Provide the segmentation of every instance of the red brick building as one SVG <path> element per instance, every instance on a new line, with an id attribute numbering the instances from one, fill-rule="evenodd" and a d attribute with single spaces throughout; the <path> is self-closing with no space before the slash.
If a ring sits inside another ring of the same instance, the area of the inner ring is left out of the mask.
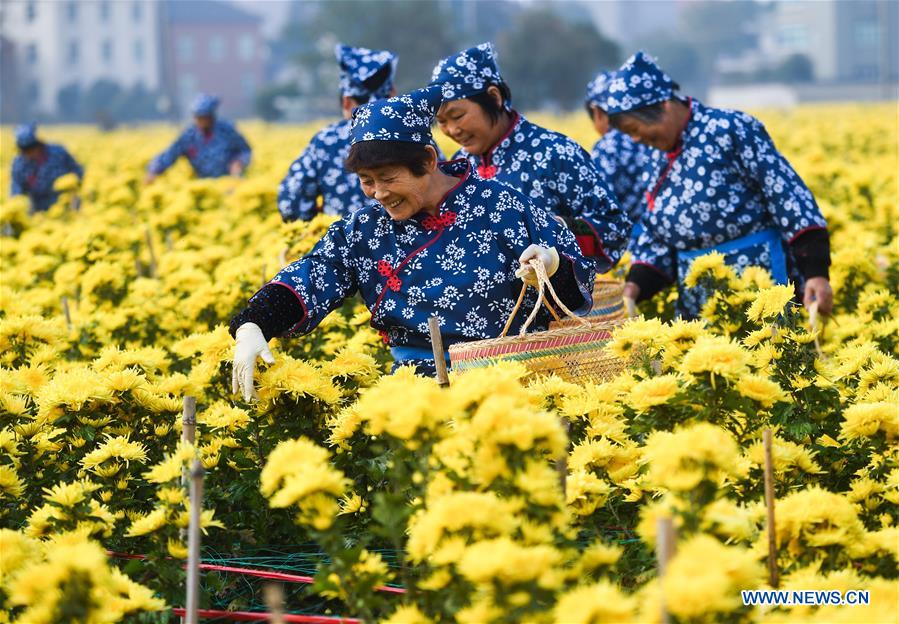
<path id="1" fill-rule="evenodd" d="M 255 92 L 263 85 L 266 48 L 261 29 L 261 19 L 228 3 L 211 0 L 173 0 L 165 3 L 163 7 L 165 71 L 164 82 L 175 106 L 175 111 L 181 118 L 188 117 L 190 103 L 197 93 L 203 92 L 217 95 L 222 99 L 221 112 L 224 117 L 253 116 Z"/>

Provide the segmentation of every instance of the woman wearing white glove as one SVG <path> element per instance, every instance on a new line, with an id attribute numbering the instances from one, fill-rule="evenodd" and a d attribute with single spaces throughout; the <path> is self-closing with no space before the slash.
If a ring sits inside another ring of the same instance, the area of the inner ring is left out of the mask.
<path id="1" fill-rule="evenodd" d="M 286 267 L 250 299 L 248 307 L 233 318 L 229 327 L 236 340 L 234 384 L 248 399 L 253 397 L 252 376 L 256 357 L 272 358 L 265 343 L 273 337 L 308 334 L 332 311 L 358 292 L 371 313 L 371 323 L 391 349 L 396 365 L 413 365 L 422 374 L 434 374 L 435 364 L 428 333 L 428 318 L 439 318 L 445 347 L 458 342 L 497 337 L 502 330 L 522 287 L 514 274 L 531 258 L 541 259 L 561 300 L 572 310 L 587 312 L 592 304 L 593 264 L 583 256 L 572 233 L 512 187 L 473 175 L 467 161 L 440 162 L 431 143 L 430 127 L 441 96 L 440 88 L 431 88 L 357 108 L 353 126 L 353 144 L 345 166 L 358 174 L 363 191 L 375 202 L 334 223 L 309 254 Z M 535 321 L 535 329 L 546 329 L 550 315 L 544 311 Z M 525 318 L 520 314 L 510 329 L 515 332 Z M 534 279 L 532 268 L 521 273 L 525 279 Z"/>

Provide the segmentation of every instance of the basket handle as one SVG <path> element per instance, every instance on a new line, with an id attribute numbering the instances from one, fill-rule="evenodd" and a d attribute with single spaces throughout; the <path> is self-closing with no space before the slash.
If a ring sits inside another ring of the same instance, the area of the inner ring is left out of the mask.
<path id="1" fill-rule="evenodd" d="M 533 309 L 520 330 L 520 335 L 525 335 L 527 330 L 536 318 L 540 308 L 545 305 L 552 315 L 557 321 L 561 320 L 553 308 L 546 303 L 544 288 L 548 289 L 553 300 L 566 315 L 584 326 L 590 326 L 589 322 L 577 316 L 560 300 L 549 279 L 543 262 L 535 258 L 526 263 L 534 269 L 537 279 L 538 299 Z M 512 322 L 522 305 L 528 285 L 526 281 L 523 285 L 517 301 L 501 332 L 500 337 L 505 337 L 510 329 Z"/>

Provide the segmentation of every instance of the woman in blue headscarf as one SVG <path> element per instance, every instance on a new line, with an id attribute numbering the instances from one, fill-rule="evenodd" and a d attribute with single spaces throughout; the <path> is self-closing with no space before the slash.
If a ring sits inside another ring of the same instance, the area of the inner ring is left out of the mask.
<path id="1" fill-rule="evenodd" d="M 195 100 L 191 108 L 195 123 L 184 131 L 173 144 L 150 162 L 145 182 L 149 183 L 175 163 L 179 157 L 184 156 L 188 159 L 197 177 L 204 178 L 229 175 L 240 176 L 249 164 L 251 157 L 251 148 L 245 139 L 230 122 L 217 118 L 217 110 L 220 102 L 218 97 L 200 93 Z"/>
<path id="2" fill-rule="evenodd" d="M 533 270 L 522 271 L 525 261 L 540 258 L 558 294 L 567 307 L 585 314 L 591 307 L 593 264 L 583 257 L 570 231 L 512 187 L 473 175 L 466 159 L 439 163 L 430 130 L 441 95 L 440 88 L 429 88 L 357 108 L 353 116 L 352 143 L 346 166 L 358 175 L 364 194 L 375 201 L 334 223 L 310 253 L 286 267 L 250 299 L 249 306 L 231 320 L 230 329 L 236 340 L 232 386 L 249 400 L 253 395 L 253 373 L 257 357 L 273 362 L 267 343 L 272 337 L 308 333 L 345 300 L 358 291 L 371 313 L 371 324 L 391 347 L 396 364 L 413 364 L 422 373 L 434 373 L 434 362 L 429 340 L 428 318 L 439 318 L 445 345 L 498 336 L 513 308 L 523 280 L 534 280 Z M 541 315 L 537 320 L 545 329 L 548 315 Z"/>
<path id="3" fill-rule="evenodd" d="M 510 90 L 499 73 L 492 44 L 485 43 L 444 59 L 434 69 L 431 84 L 443 88 L 444 103 L 436 116 L 442 132 L 462 146 L 456 156 L 468 159 L 483 179 L 494 178 L 519 190 L 535 204 L 561 218 L 577 235 L 583 251 L 594 260 L 598 271 L 605 272 L 613 267 L 625 249 L 630 229 L 630 222 L 584 149 L 570 138 L 531 123 L 511 107 Z"/>
<path id="4" fill-rule="evenodd" d="M 56 201 L 59 195 L 54 189 L 54 184 L 57 179 L 69 173 L 75 173 L 80 180 L 83 176 L 83 169 L 62 145 L 44 143 L 37 137 L 37 126 L 34 122 L 16 127 L 15 138 L 19 153 L 13 160 L 11 174 L 11 195 L 27 195 L 31 203 L 30 213 L 47 211 Z"/>
<path id="5" fill-rule="evenodd" d="M 605 108 L 612 126 L 653 149 L 643 177 L 646 210 L 641 221 L 642 230 L 632 243 L 633 262 L 624 294 L 637 300 L 646 299 L 675 282 L 679 290 L 678 311 L 684 317 L 698 317 L 703 301 L 703 293 L 683 288 L 684 278 L 694 258 L 718 250 L 738 270 L 753 264 L 768 269 L 777 283 L 794 282 L 805 305 L 817 302 L 820 313 L 829 315 L 832 305 L 832 293 L 828 278 L 830 255 L 827 225 L 810 190 L 775 146 L 761 122 L 745 113 L 708 107 L 693 98 L 682 99 L 674 94 L 676 85 L 645 52 L 638 52 L 618 70 L 608 85 Z"/>
<path id="6" fill-rule="evenodd" d="M 353 109 L 363 104 L 395 95 L 394 79 L 398 58 L 394 53 L 384 50 L 379 51 L 339 44 L 334 48 L 340 69 L 340 92 L 343 120 L 325 127 L 314 136 L 307 147 L 291 165 L 279 188 L 278 209 L 284 221 L 309 220 L 320 212 L 331 215 L 345 216 L 359 209 L 368 202 L 361 189 L 356 175 L 344 169 L 343 164 L 350 150 L 351 118 Z M 319 197 L 323 199 L 320 207 L 317 202 Z"/>
<path id="7" fill-rule="evenodd" d="M 643 212 L 645 204 L 641 178 L 643 170 L 647 163 L 650 147 L 634 141 L 626 134 L 610 127 L 609 118 L 604 109 L 605 104 L 606 90 L 613 72 L 601 72 L 588 84 L 585 103 L 586 108 L 594 127 L 601 137 L 595 144 L 591 152 L 591 158 L 596 166 L 612 189 L 620 205 L 632 223 L 637 224 Z"/>

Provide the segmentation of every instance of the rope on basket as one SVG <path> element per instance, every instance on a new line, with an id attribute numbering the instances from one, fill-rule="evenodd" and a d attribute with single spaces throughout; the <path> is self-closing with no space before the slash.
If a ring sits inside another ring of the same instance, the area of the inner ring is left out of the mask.
<path id="1" fill-rule="evenodd" d="M 519 335 L 524 336 L 530 326 L 534 321 L 541 307 L 545 305 L 557 322 L 561 320 L 551 305 L 547 304 L 544 293 L 544 288 L 548 288 L 553 300 L 567 316 L 584 326 L 590 326 L 589 322 L 577 316 L 560 300 L 551 283 L 543 262 L 535 258 L 530 260 L 526 263 L 534 269 L 537 279 L 538 298 L 530 314 L 521 328 Z M 523 302 L 529 284 L 524 282 L 521 291 L 514 307 L 507 320 L 499 337 L 506 337 L 511 325 Z"/>

